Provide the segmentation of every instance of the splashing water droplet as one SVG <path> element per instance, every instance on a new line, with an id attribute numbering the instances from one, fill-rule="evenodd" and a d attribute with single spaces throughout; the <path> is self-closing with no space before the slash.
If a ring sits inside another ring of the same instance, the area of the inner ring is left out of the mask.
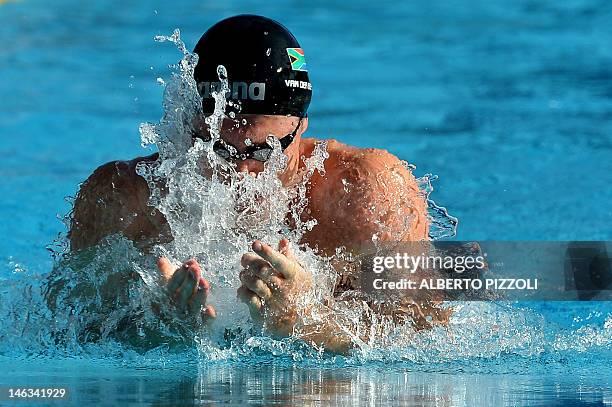
<path id="1" fill-rule="evenodd" d="M 420 188 L 425 195 L 428 208 L 429 216 L 431 222 L 429 234 L 430 239 L 434 240 L 438 240 L 443 238 L 455 236 L 459 220 L 449 214 L 446 208 L 438 205 L 431 199 L 429 197 L 434 190 L 432 182 L 437 179 L 437 176 L 430 174 L 426 174 L 422 177 L 417 179 Z"/>
<path id="2" fill-rule="evenodd" d="M 189 52 L 180 37 L 180 31 L 178 28 L 173 31 L 173 34 L 169 36 L 160 35 L 154 36 L 154 40 L 158 42 L 164 42 L 168 41 L 174 43 L 182 54 L 188 56 Z"/>
<path id="3" fill-rule="evenodd" d="M 139 130 L 141 137 L 141 144 L 143 147 L 147 147 L 152 144 L 155 144 L 158 140 L 158 136 L 156 132 L 156 126 L 150 123 L 142 123 L 139 128 Z"/>

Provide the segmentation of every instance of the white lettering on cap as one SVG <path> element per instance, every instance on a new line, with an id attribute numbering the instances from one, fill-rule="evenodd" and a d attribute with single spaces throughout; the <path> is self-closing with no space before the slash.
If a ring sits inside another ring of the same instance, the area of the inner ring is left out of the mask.
<path id="1" fill-rule="evenodd" d="M 245 82 L 234 82 L 229 84 L 230 90 L 225 96 L 231 96 L 232 99 L 238 99 L 265 100 L 265 83 L 255 82 L 248 84 Z M 222 86 L 222 82 L 209 82 L 205 81 L 198 83 L 198 91 L 203 98 L 212 98 L 212 93 L 221 91 Z"/>
<path id="2" fill-rule="evenodd" d="M 310 90 L 312 90 L 312 86 L 310 82 L 304 81 L 300 81 L 289 79 L 285 79 L 285 84 L 287 87 L 303 89 Z"/>

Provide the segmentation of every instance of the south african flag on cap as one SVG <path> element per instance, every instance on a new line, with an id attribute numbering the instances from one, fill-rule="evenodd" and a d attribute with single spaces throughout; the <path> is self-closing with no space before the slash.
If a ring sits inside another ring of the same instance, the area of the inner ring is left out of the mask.
<path id="1" fill-rule="evenodd" d="M 287 53 L 290 59 L 291 65 L 292 70 L 303 71 L 307 71 L 307 67 L 304 52 L 302 48 L 287 48 Z"/>

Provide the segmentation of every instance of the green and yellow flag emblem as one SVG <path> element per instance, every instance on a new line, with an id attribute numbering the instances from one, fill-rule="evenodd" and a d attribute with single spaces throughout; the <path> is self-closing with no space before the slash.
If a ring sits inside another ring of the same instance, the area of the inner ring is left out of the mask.
<path id="1" fill-rule="evenodd" d="M 287 48 L 287 53 L 289 57 L 291 65 L 292 70 L 303 71 L 307 71 L 307 67 L 304 52 L 301 48 Z"/>

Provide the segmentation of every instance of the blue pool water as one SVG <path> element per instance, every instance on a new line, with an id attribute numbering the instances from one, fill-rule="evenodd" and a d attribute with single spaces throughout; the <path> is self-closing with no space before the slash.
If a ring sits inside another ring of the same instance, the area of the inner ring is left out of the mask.
<path id="1" fill-rule="evenodd" d="M 174 46 L 153 42 L 153 36 L 178 29 L 190 49 L 204 30 L 222 17 L 245 12 L 267 15 L 282 22 L 293 31 L 306 51 L 314 92 L 308 133 L 314 137 L 335 138 L 350 144 L 384 148 L 417 166 L 416 175 L 438 174 L 432 198 L 459 219 L 458 240 L 611 240 L 612 222 L 612 11 L 606 1 L 578 0 L 563 2 L 513 1 L 376 1 L 257 2 L 253 1 L 120 1 L 25 0 L 0 2 L 0 101 L 0 216 L 0 261 L 1 301 L 27 294 L 10 290 L 15 280 L 38 282 L 53 266 L 47 247 L 66 228 L 58 219 L 71 208 L 65 197 L 74 195 L 79 184 L 101 163 L 150 153 L 140 146 L 138 125 L 160 119 L 162 91 L 155 78 L 169 78 L 169 65 L 181 59 Z M 235 355 L 212 362 L 193 352 L 140 354 L 115 348 L 44 357 L 15 345 L 15 332 L 0 334 L 0 385 L 53 384 L 69 386 L 74 404 L 121 401 L 156 405 L 178 400 L 188 403 L 322 404 L 330 401 L 345 404 L 483 405 L 608 405 L 612 404 L 611 309 L 608 302 L 578 303 L 524 303 L 503 315 L 526 312 L 530 316 L 519 331 L 497 341 L 479 342 L 477 332 L 457 342 L 456 358 L 449 347 L 422 356 L 415 350 L 332 358 L 299 358 L 254 345 L 253 355 Z"/>

